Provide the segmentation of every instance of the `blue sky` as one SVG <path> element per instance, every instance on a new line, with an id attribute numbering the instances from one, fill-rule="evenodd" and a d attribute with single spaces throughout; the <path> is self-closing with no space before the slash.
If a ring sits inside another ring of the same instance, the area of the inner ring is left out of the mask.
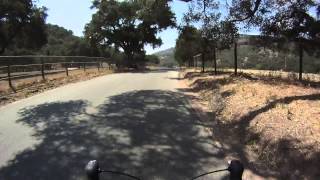
<path id="1" fill-rule="evenodd" d="M 63 27 L 74 32 L 74 34 L 78 36 L 82 36 L 85 24 L 89 22 L 94 11 L 90 9 L 91 4 L 91 0 L 38 0 L 36 1 L 38 6 L 44 6 L 48 8 L 48 14 L 47 23 L 55 24 Z"/>
<path id="2" fill-rule="evenodd" d="M 48 8 L 48 14 L 47 23 L 55 24 L 63 27 L 74 32 L 74 34 L 78 36 L 82 36 L 85 25 L 90 22 L 92 15 L 95 11 L 90 9 L 91 4 L 91 0 L 36 0 L 38 6 L 44 6 Z M 161 47 L 154 49 L 150 46 L 146 46 L 145 48 L 148 54 L 169 48 L 174 47 L 176 39 L 178 36 L 178 30 L 170 28 L 158 34 L 162 38 L 163 44 Z M 176 15 L 177 23 L 180 24 L 183 14 L 188 10 L 188 4 L 180 1 L 172 1 L 171 4 L 172 9 Z M 247 32 L 245 33 L 256 34 L 256 30 L 251 32 Z"/>

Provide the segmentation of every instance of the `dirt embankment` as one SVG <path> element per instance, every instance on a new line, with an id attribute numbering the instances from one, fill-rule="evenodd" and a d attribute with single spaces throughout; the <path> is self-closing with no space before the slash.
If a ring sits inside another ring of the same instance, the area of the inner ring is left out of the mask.
<path id="1" fill-rule="evenodd" d="M 199 101 L 205 102 L 210 107 L 209 115 L 212 120 L 212 129 L 213 137 L 219 140 L 225 153 L 226 157 L 233 157 L 241 159 L 245 164 L 248 170 L 246 174 L 247 179 L 254 179 L 258 177 L 262 179 L 315 179 L 320 178 L 320 86 L 315 83 L 299 83 L 278 78 L 255 77 L 251 75 L 242 74 L 236 77 L 227 73 L 215 76 L 211 73 L 188 72 L 183 76 L 189 85 L 188 91 L 198 94 Z"/>
<path id="2" fill-rule="evenodd" d="M 13 85 L 16 92 L 13 91 L 9 86 L 7 81 L 0 81 L 0 106 L 31 96 L 45 91 L 51 89 L 70 83 L 72 83 L 91 79 L 96 77 L 105 75 L 113 73 L 113 71 L 108 69 L 100 69 L 100 72 L 96 69 L 87 69 L 86 71 L 80 70 L 70 71 L 67 77 L 65 73 L 61 73 L 46 75 L 46 80 L 42 80 L 41 76 L 34 77 L 21 79 L 17 80 L 13 80 Z"/>

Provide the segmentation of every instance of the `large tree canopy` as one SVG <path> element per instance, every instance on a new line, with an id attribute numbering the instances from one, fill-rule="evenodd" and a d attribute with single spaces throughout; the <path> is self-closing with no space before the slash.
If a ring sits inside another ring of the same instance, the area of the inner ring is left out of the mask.
<path id="1" fill-rule="evenodd" d="M 104 46 L 112 46 L 117 49 L 123 51 L 126 55 L 130 64 L 136 54 L 144 54 L 144 46 L 148 44 L 152 45 L 154 47 L 161 45 L 162 43 L 161 39 L 157 37 L 157 33 L 168 27 L 175 25 L 175 19 L 174 15 L 171 11 L 166 0 L 128 0 L 124 1 L 108 0 L 95 0 L 93 3 L 93 8 L 97 9 L 97 12 L 93 15 L 92 20 L 86 27 L 85 31 L 86 37 L 93 44 Z"/>
<path id="2" fill-rule="evenodd" d="M 267 1 L 257 0 L 233 0 L 230 9 L 230 17 L 235 22 L 244 23 L 248 28 L 256 25 L 260 29 L 262 36 L 264 36 L 263 40 L 265 45 L 274 46 L 276 43 L 276 47 L 282 49 L 287 49 L 288 43 L 293 42 L 297 50 L 298 48 L 300 62 L 299 77 L 300 81 L 302 78 L 302 74 L 303 70 L 302 66 L 303 52 L 305 51 L 310 54 L 315 53 L 320 54 L 320 22 L 319 18 L 320 8 L 320 3 L 313 0 L 271 0 Z"/>
<path id="3" fill-rule="evenodd" d="M 27 48 L 39 48 L 47 42 L 45 31 L 45 21 L 46 17 L 45 8 L 38 8 L 33 4 L 33 0 L 1 0 L 0 3 L 0 54 L 3 54 L 7 48 L 11 45 L 20 46 Z"/>
<path id="4" fill-rule="evenodd" d="M 193 57 L 197 54 L 201 52 L 201 37 L 200 33 L 195 27 L 191 26 L 185 26 L 180 30 L 178 38 L 176 41 L 176 43 L 174 55 L 177 62 L 181 65 L 187 62 L 190 67 L 193 63 Z"/>
<path id="5" fill-rule="evenodd" d="M 258 28 L 260 30 L 262 37 L 261 42 L 265 45 L 275 47 L 281 49 L 287 49 L 289 43 L 295 45 L 299 50 L 294 52 L 299 52 L 300 62 L 300 80 L 302 77 L 302 64 L 303 52 L 305 51 L 311 54 L 314 53 L 320 54 L 320 22 L 319 18 L 320 12 L 320 3 L 313 0 L 235 0 L 227 1 L 223 8 L 226 8 L 229 12 L 227 16 L 222 18 L 215 16 L 214 8 L 222 8 L 222 7 L 218 0 L 193 0 L 193 6 L 191 6 L 190 11 L 185 17 L 200 22 L 202 33 L 205 37 L 211 37 L 207 35 L 216 35 L 217 29 L 219 26 L 218 20 L 224 25 L 220 27 L 220 35 L 213 39 L 217 42 L 221 41 L 223 45 L 229 46 L 234 40 L 233 32 L 237 32 L 237 27 L 246 28 L 248 29 L 254 27 Z M 237 52 L 235 48 L 235 57 Z M 204 33 L 206 32 L 214 32 L 212 33 Z"/>
<path id="6" fill-rule="evenodd" d="M 262 35 L 266 35 L 280 38 L 284 37 L 291 41 L 301 40 L 302 39 L 319 41 L 320 29 L 320 22 L 315 15 L 313 15 L 312 9 L 316 10 L 316 14 L 320 14 L 320 3 L 313 0 L 270 0 L 266 1 L 258 0 L 232 0 L 232 4 L 230 7 L 230 19 L 235 22 L 243 23 L 249 27 L 255 26 L 259 27 Z"/>
<path id="7" fill-rule="evenodd" d="M 221 49 L 230 48 L 237 36 L 238 32 L 237 28 L 234 23 L 223 18 L 219 10 L 220 4 L 217 0 L 195 0 L 190 4 L 188 12 L 184 16 L 184 21 L 187 25 L 190 24 L 194 24 L 195 26 L 199 26 L 199 31 L 201 35 L 202 59 L 202 71 L 204 71 L 205 61 L 210 59 L 214 59 L 215 73 L 217 73 L 216 68 L 216 50 L 217 48 Z"/>

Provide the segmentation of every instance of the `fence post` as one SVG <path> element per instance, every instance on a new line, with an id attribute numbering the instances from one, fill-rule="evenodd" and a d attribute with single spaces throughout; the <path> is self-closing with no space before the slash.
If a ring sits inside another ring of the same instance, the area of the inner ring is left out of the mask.
<path id="1" fill-rule="evenodd" d="M 86 71 L 86 64 L 84 62 L 83 65 L 84 71 Z"/>
<path id="2" fill-rule="evenodd" d="M 98 65 L 97 68 L 98 66 L 98 71 L 100 71 L 100 61 L 98 61 Z"/>
<path id="3" fill-rule="evenodd" d="M 234 72 L 236 76 L 238 72 L 237 69 L 238 71 L 238 66 L 237 51 L 237 46 L 238 46 L 236 41 L 235 40 L 234 47 Z"/>
<path id="4" fill-rule="evenodd" d="M 66 61 L 65 66 L 66 76 L 69 76 L 68 67 L 68 63 Z"/>
<path id="5" fill-rule="evenodd" d="M 16 92 L 15 88 L 13 86 L 11 76 L 11 68 L 9 64 L 7 67 L 8 78 L 8 82 L 11 89 L 15 92 Z"/>
<path id="6" fill-rule="evenodd" d="M 299 48 L 299 81 L 302 81 L 303 76 L 302 78 L 303 70 L 303 47 L 301 42 L 300 41 Z"/>
<path id="7" fill-rule="evenodd" d="M 41 69 L 42 79 L 45 80 L 45 76 L 44 67 L 44 62 L 42 57 L 41 59 Z"/>

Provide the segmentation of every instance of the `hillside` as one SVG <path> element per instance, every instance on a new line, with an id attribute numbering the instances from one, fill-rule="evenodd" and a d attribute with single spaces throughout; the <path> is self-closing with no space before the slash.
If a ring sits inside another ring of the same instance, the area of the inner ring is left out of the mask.
<path id="1" fill-rule="evenodd" d="M 273 50 L 263 47 L 257 47 L 253 45 L 248 44 L 242 45 L 238 47 L 238 64 L 239 68 L 246 69 L 269 70 L 278 70 L 298 72 L 299 70 L 299 59 L 297 51 L 285 52 L 281 51 Z M 225 50 L 217 52 L 217 60 L 218 68 L 232 68 L 234 65 L 234 61 L 233 48 L 230 50 Z M 304 53 L 303 66 L 304 72 L 311 73 L 320 73 L 320 63 L 319 58 L 316 57 L 307 53 Z M 209 66 L 212 63 L 208 63 Z"/>
<path id="2" fill-rule="evenodd" d="M 299 66 L 299 60 L 298 56 L 297 51 L 284 52 L 280 51 L 274 51 L 270 49 L 263 47 L 257 47 L 256 45 L 252 45 L 251 42 L 256 40 L 258 36 L 250 35 L 241 35 L 238 41 L 238 43 L 243 45 L 238 46 L 238 64 L 239 68 L 247 69 L 270 70 L 276 70 L 291 71 L 298 72 Z M 233 46 L 230 50 L 217 51 L 217 60 L 218 68 L 232 68 L 234 65 L 234 53 Z M 304 52 L 304 72 L 311 73 L 320 73 L 320 58 L 314 56 Z M 178 65 L 174 58 L 174 48 L 170 48 L 156 53 L 153 53 L 161 58 L 161 65 L 166 66 Z M 206 66 L 212 66 L 212 62 L 208 60 Z"/>
<path id="3" fill-rule="evenodd" d="M 152 55 L 154 55 L 158 56 L 160 60 L 160 66 L 172 67 L 178 65 L 174 58 L 174 52 L 175 48 L 173 47 L 171 48 L 157 52 Z"/>
<path id="4" fill-rule="evenodd" d="M 45 55 L 50 54 L 48 55 L 65 56 L 98 56 L 99 54 L 98 50 L 93 49 L 85 42 L 84 38 L 80 37 L 74 35 L 73 32 L 57 25 L 47 24 L 46 27 L 47 41 L 48 41 L 46 45 L 39 49 L 27 49 L 19 47 L 13 45 L 8 48 L 4 54 L 5 55 L 12 55 L 16 56 L 21 55 Z"/>

